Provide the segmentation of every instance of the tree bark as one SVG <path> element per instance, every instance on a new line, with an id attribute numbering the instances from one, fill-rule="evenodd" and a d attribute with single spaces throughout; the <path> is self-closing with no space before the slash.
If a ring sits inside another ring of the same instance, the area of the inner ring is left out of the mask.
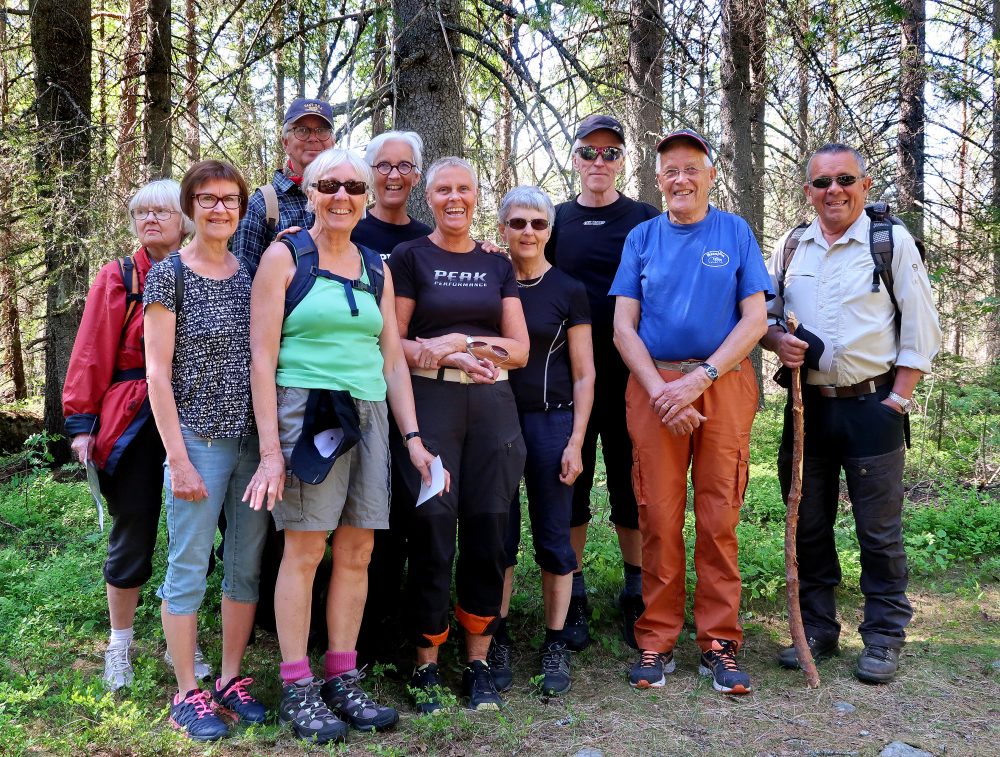
<path id="1" fill-rule="evenodd" d="M 3 364 L 12 388 L 12 398 L 17 401 L 27 398 L 27 389 L 24 368 L 17 294 L 17 284 L 14 266 L 6 262 L 0 264 L 0 345 L 6 355 Z M 10 239 L 7 230 L 9 226 L 0 227 L 0 254 L 6 255 L 10 249 Z M 1 208 L 4 212 L 8 209 Z"/>
<path id="2" fill-rule="evenodd" d="M 389 81 L 388 76 L 387 61 L 391 48 L 388 27 L 388 19 L 386 13 L 378 12 L 375 17 L 374 34 L 374 44 L 372 54 L 374 58 L 373 71 L 373 89 L 377 91 L 382 90 Z M 372 124 L 371 131 L 373 138 L 386 131 L 390 126 L 391 119 L 387 119 L 386 106 L 386 97 L 380 97 L 373 103 L 371 120 Z"/>
<path id="3" fill-rule="evenodd" d="M 991 320 L 992 329 L 988 337 L 987 352 L 992 362 L 1000 362 L 1000 0 L 992 0 L 993 22 L 992 28 L 993 54 L 993 103 L 991 207 L 992 247 L 992 263 L 994 307 Z"/>
<path id="4" fill-rule="evenodd" d="M 498 200 L 502 199 L 513 186 L 513 104 L 510 94 L 501 86 L 498 93 L 499 103 L 499 128 L 496 173 L 496 193 Z M 502 43 L 508 58 L 512 58 L 513 20 L 508 16 L 504 16 L 501 20 L 503 31 Z M 514 74 L 509 64 L 505 62 L 504 67 L 504 75 L 509 80 L 513 80 Z"/>
<path id="5" fill-rule="evenodd" d="M 62 390 L 72 346 L 82 314 L 88 283 L 87 239 L 89 230 L 92 70 L 91 0 L 32 0 L 30 34 L 35 67 L 34 82 L 37 101 L 38 147 L 36 155 L 37 185 L 45 246 L 44 256 L 47 279 L 45 334 L 45 384 L 44 425 L 49 434 L 63 433 Z M 65 441 L 54 450 L 58 461 L 68 459 L 68 445 Z"/>
<path id="6" fill-rule="evenodd" d="M 200 144 L 200 117 L 199 113 L 200 97 L 197 78 L 199 65 L 196 33 L 197 29 L 195 0 L 185 0 L 185 10 L 186 32 L 185 44 L 186 48 L 185 67 L 187 82 L 185 95 L 187 120 L 185 135 L 185 141 L 190 162 L 194 163 L 201 159 Z"/>
<path id="7" fill-rule="evenodd" d="M 147 22 L 146 77 L 146 105 L 144 113 L 148 175 L 152 179 L 169 177 L 172 171 L 171 80 L 172 41 L 171 34 L 171 0 L 149 0 Z"/>
<path id="8" fill-rule="evenodd" d="M 829 70 L 830 90 L 828 94 L 828 142 L 840 142 L 841 138 L 841 105 L 836 88 L 838 75 L 840 38 L 839 31 L 839 7 L 838 0 L 831 0 L 829 4 L 829 11 L 827 29 L 830 41 L 830 53 Z"/>
<path id="9" fill-rule="evenodd" d="M 392 69 L 396 80 L 396 128 L 418 131 L 424 139 L 424 161 L 426 166 L 442 156 L 463 154 L 463 138 L 464 130 L 463 109 L 464 97 L 459 86 L 460 60 L 453 52 L 461 44 L 457 33 L 443 30 L 442 25 L 459 21 L 460 0 L 394 0 L 395 28 L 401 31 L 395 50 L 395 64 Z M 415 185 L 411 194 L 409 211 L 412 216 L 427 223 L 434 223 L 425 201 L 424 186 L 422 182 Z"/>
<path id="10" fill-rule="evenodd" d="M 135 154 L 136 136 L 135 132 L 138 119 L 138 92 L 142 62 L 142 30 L 145 18 L 146 7 L 145 0 L 129 0 L 129 12 L 125 26 L 125 48 L 122 72 L 122 86 L 116 159 L 116 172 L 120 194 L 125 197 L 132 191 L 136 178 L 136 167 Z"/>
<path id="11" fill-rule="evenodd" d="M 899 118 L 897 143 L 899 206 L 899 214 L 914 235 L 923 237 L 924 205 L 925 124 L 924 86 L 926 81 L 925 56 L 925 25 L 926 19 L 925 0 L 902 0 L 901 5 L 904 15 L 901 25 L 900 71 L 898 97 Z"/>
<path id="12" fill-rule="evenodd" d="M 663 132 L 663 55 L 665 31 L 662 15 L 662 0 L 630 0 L 630 16 L 628 46 L 627 84 L 628 92 L 625 113 L 625 130 L 632 166 L 629 189 L 633 197 L 660 208 L 662 199 L 655 176 L 656 142 Z"/>
<path id="13" fill-rule="evenodd" d="M 286 66 L 284 60 L 284 45 L 276 48 L 274 52 L 275 84 L 275 118 L 277 124 L 282 125 L 286 106 Z M 273 18 L 274 37 L 276 43 L 285 38 L 285 24 L 287 4 L 287 0 L 278 0 L 275 6 Z M 286 160 L 284 148 L 279 140 L 274 147 L 274 157 L 277 166 L 283 166 Z"/>

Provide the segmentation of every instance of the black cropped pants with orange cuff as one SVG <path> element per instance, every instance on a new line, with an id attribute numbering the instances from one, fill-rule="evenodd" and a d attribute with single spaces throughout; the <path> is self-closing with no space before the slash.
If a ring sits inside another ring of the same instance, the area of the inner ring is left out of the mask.
<path id="1" fill-rule="evenodd" d="M 419 429 L 426 449 L 440 456 L 451 477 L 451 489 L 418 506 L 412 514 L 409 538 L 409 564 L 406 602 L 413 643 L 422 647 L 441 645 L 448 637 L 452 566 L 456 558 L 456 618 L 468 633 L 488 635 L 495 629 L 500 609 L 506 563 L 504 543 L 511 498 L 517 490 L 526 455 L 513 394 L 507 380 L 491 385 L 464 384 L 415 376 L 412 380 Z M 420 477 L 412 466 L 406 466 L 406 484 L 415 498 L 420 488 Z M 401 440 L 394 439 L 394 454 L 407 460 Z"/>

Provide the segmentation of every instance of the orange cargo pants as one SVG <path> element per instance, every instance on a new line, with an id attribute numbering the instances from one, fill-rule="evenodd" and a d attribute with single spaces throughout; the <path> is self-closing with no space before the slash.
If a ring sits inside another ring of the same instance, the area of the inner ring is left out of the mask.
<path id="1" fill-rule="evenodd" d="M 676 437 L 667 430 L 651 406 L 647 392 L 634 377 L 630 377 L 626 393 L 627 425 L 633 444 L 633 484 L 639 512 L 639 527 L 642 539 L 642 574 L 645 611 L 634 627 L 639 648 L 667 653 L 675 647 L 684 623 L 686 554 L 683 534 L 689 465 L 692 472 L 696 537 L 694 563 L 697 579 L 694 604 L 694 616 L 698 646 L 705 652 L 713 639 L 730 640 L 742 645 L 743 633 L 738 618 L 741 590 L 736 529 L 748 479 L 749 436 L 758 401 L 758 389 L 750 361 L 745 359 L 740 370 L 723 374 L 692 406 L 708 419 L 690 435 Z M 680 378 L 681 372 L 659 370 L 666 382 Z"/>

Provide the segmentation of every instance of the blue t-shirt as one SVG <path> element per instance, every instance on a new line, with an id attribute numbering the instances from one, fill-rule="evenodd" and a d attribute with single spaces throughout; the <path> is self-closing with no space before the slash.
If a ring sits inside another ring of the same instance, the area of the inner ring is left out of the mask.
<path id="1" fill-rule="evenodd" d="M 739 303 L 748 296 L 769 289 L 770 281 L 759 246 L 745 219 L 710 206 L 705 219 L 693 224 L 673 224 L 665 213 L 634 228 L 626 239 L 621 262 L 609 294 L 640 300 L 641 311 L 638 333 L 653 358 L 666 361 L 708 358 L 724 341 L 741 318 Z"/>

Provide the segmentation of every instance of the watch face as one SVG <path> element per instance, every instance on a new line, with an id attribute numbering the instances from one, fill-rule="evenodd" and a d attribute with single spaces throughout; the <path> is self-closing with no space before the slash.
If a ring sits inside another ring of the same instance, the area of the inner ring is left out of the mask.
<path id="1" fill-rule="evenodd" d="M 717 369 L 713 366 L 707 363 L 701 363 L 705 370 L 711 380 L 714 381 L 718 378 L 719 374 Z"/>

